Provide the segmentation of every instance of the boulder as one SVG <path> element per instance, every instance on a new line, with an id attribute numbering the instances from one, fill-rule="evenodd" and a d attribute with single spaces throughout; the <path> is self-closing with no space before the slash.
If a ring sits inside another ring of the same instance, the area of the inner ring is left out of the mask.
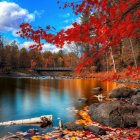
<path id="1" fill-rule="evenodd" d="M 83 124 L 77 124 L 74 122 L 68 122 L 64 124 L 64 127 L 69 130 L 72 131 L 77 131 L 78 130 L 79 131 L 88 130 L 94 133 L 95 134 L 102 135 L 106 135 L 106 131 L 103 129 L 97 126 L 86 126 Z"/>
<path id="2" fill-rule="evenodd" d="M 97 126 L 87 126 L 86 129 L 92 132 L 96 135 L 106 135 L 106 131 L 103 129 Z"/>
<path id="3" fill-rule="evenodd" d="M 72 131 L 76 131 L 77 130 L 81 131 L 84 130 L 85 125 L 83 124 L 77 124 L 74 122 L 68 122 L 64 124 L 64 127 L 69 130 Z"/>
<path id="4" fill-rule="evenodd" d="M 140 105 L 140 94 L 136 94 L 138 95 L 133 95 L 131 99 L 134 104 L 139 105 Z"/>
<path id="5" fill-rule="evenodd" d="M 135 112 L 135 114 L 137 122 L 137 127 L 139 127 L 140 129 L 140 105 L 137 106 L 138 110 L 139 111 Z"/>
<path id="6" fill-rule="evenodd" d="M 132 89 L 128 87 L 118 87 L 114 89 L 109 93 L 109 97 L 112 98 L 129 98 L 136 93 L 135 92 L 133 89 Z"/>
<path id="7" fill-rule="evenodd" d="M 140 128 L 140 116 L 138 116 L 137 119 L 137 127 Z"/>
<path id="8" fill-rule="evenodd" d="M 131 105 L 133 104 L 126 103 L 122 101 L 111 101 L 111 102 L 92 104 L 94 105 L 89 106 L 89 115 L 90 115 L 92 120 L 111 127 L 118 127 L 125 128 L 130 127 L 137 126 L 137 121 L 136 119 L 139 114 L 140 110 L 136 105 Z"/>
<path id="9" fill-rule="evenodd" d="M 135 91 L 137 95 L 137 93 L 140 94 L 140 88 L 136 88 Z"/>
<path id="10" fill-rule="evenodd" d="M 135 92 L 136 95 L 140 95 L 140 89 L 136 89 Z"/>

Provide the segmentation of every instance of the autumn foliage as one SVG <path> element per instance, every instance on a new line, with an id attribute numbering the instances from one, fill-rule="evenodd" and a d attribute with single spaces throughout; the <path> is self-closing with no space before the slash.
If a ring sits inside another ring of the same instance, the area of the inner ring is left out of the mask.
<path id="1" fill-rule="evenodd" d="M 120 0 L 116 1 L 112 0 L 83 0 L 80 2 L 69 2 L 71 3 L 66 2 L 65 4 L 58 2 L 62 9 L 63 8 L 71 7 L 75 15 L 89 14 L 90 15 L 89 19 L 86 23 L 82 24 L 76 23 L 78 22 L 73 23 L 73 27 L 66 30 L 62 29 L 62 30 L 58 32 L 53 34 L 54 31 L 56 31 L 54 27 L 50 26 L 47 26 L 46 29 L 39 28 L 36 30 L 29 24 L 28 23 L 24 23 L 20 26 L 21 30 L 21 31 L 17 33 L 23 38 L 32 39 L 36 43 L 33 45 L 29 47 L 31 48 L 37 49 L 41 50 L 42 48 L 43 43 L 42 43 L 44 40 L 49 43 L 56 45 L 56 46 L 61 48 L 66 44 L 71 44 L 72 42 L 85 44 L 90 46 L 90 54 L 84 54 L 80 65 L 78 65 L 77 70 L 81 70 L 83 67 L 88 65 L 93 64 L 94 58 L 96 57 L 100 57 L 104 54 L 109 51 L 110 48 L 114 48 L 118 47 L 121 42 L 125 39 L 132 39 L 132 40 L 140 37 L 140 7 L 140 1 L 138 0 Z M 97 50 L 97 45 L 99 49 Z M 139 70 L 136 71 L 139 73 Z M 130 74 L 131 72 L 126 73 Z M 134 71 L 133 69 L 130 70 Z M 52 33 L 50 32 L 53 31 Z"/>

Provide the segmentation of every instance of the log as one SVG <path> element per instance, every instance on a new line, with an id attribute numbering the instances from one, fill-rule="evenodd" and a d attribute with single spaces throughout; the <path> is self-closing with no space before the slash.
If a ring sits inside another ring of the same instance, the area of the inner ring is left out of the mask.
<path id="1" fill-rule="evenodd" d="M 34 118 L 20 120 L 16 120 L 4 122 L 0 122 L 0 126 L 5 126 L 16 125 L 20 125 L 35 124 L 41 124 L 49 122 L 52 122 L 53 118 L 53 116 L 51 115 L 44 115 L 46 116 L 42 116 Z"/>

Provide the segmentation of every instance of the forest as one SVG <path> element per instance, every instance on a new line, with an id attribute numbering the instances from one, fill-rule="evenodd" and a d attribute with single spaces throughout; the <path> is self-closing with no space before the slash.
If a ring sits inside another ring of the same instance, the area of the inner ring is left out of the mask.
<path id="1" fill-rule="evenodd" d="M 0 66 L 1 72 L 19 71 L 30 72 L 33 68 L 38 67 L 70 67 L 75 68 L 75 71 L 83 62 L 87 60 L 88 56 L 89 58 L 91 54 L 91 45 L 86 44 L 79 41 L 74 43 L 74 46 L 70 44 L 66 46 L 68 47 L 70 51 L 65 53 L 62 49 L 57 52 L 45 51 L 43 52 L 39 50 L 31 48 L 34 46 L 29 46 L 30 48 L 29 49 L 25 48 L 19 48 L 18 43 L 15 41 L 9 43 L 9 42 L 4 41 L 4 38 L 1 34 L 0 41 Z M 140 65 L 140 42 L 139 38 L 135 38 L 129 39 L 130 38 L 126 38 L 122 40 L 117 47 L 113 47 L 107 51 L 101 54 L 99 58 L 98 53 L 100 49 L 99 45 L 96 45 L 96 55 L 92 58 L 92 62 L 89 63 L 88 66 L 83 65 L 81 70 L 88 74 L 89 73 L 94 72 L 92 73 L 99 72 L 110 72 L 108 71 L 120 72 L 129 67 L 133 67 L 138 68 Z M 81 26 L 86 24 L 90 21 L 89 17 L 89 13 L 84 13 L 80 18 L 81 22 Z"/>
<path id="2" fill-rule="evenodd" d="M 17 72 L 33 73 L 32 72 L 32 70 L 36 67 L 75 67 L 79 60 L 75 53 L 72 52 L 68 53 L 64 53 L 62 49 L 57 52 L 46 51 L 42 52 L 33 50 L 30 50 L 26 48 L 22 48 L 20 49 L 17 42 L 15 41 L 11 42 L 13 43 L 8 43 L 3 40 L 1 36 L 0 47 L 0 68 L 1 74 L 6 73 L 4 74 L 8 73 L 7 74 L 14 71 Z"/>

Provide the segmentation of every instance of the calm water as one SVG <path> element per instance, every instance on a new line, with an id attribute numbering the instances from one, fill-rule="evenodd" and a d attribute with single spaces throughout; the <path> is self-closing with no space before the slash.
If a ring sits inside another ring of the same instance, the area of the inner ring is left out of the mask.
<path id="1" fill-rule="evenodd" d="M 106 91 L 110 91 L 111 89 L 116 87 L 116 83 L 102 82 L 94 80 L 78 80 L 80 79 L 74 80 L 46 80 L 24 79 L 0 78 L 0 121 L 7 121 L 12 120 L 29 118 L 36 117 L 43 115 L 47 115 L 52 114 L 54 118 L 54 126 L 58 126 L 58 122 L 57 117 L 62 118 L 63 122 L 74 120 L 76 116 L 69 110 L 72 108 L 80 109 L 84 106 L 93 102 L 97 102 L 96 98 L 93 98 L 93 93 L 91 92 L 92 88 L 100 86 L 101 87 Z M 33 128 L 33 126 L 11 126 L 9 127 L 0 127 L 0 136 L 1 136 L 8 133 L 6 132 L 10 132 L 23 131 L 30 128 Z M 87 104 L 83 104 L 77 100 L 82 97 L 85 97 L 89 99 L 89 101 Z M 106 93 L 105 91 L 104 94 Z"/>

